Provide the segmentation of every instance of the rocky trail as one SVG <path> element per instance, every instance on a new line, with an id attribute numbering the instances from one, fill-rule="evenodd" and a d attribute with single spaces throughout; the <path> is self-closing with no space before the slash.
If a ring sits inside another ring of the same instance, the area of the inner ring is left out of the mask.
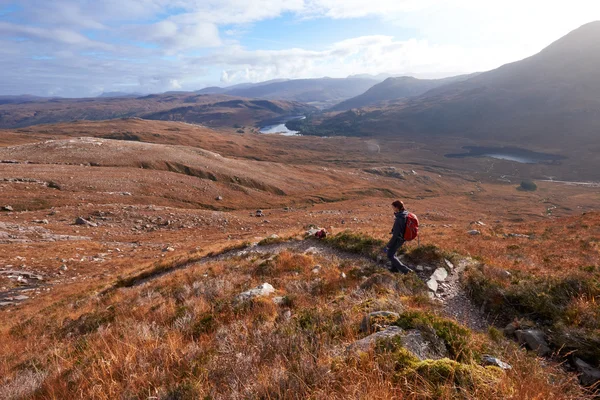
<path id="1" fill-rule="evenodd" d="M 454 319 L 472 329 L 481 332 L 486 331 L 490 324 L 481 310 L 468 297 L 461 285 L 460 280 L 462 274 L 468 266 L 475 262 L 469 258 L 461 259 L 456 265 L 445 259 L 446 268 L 436 267 L 425 263 L 413 265 L 401 257 L 402 261 L 414 270 L 418 277 L 426 283 L 429 289 L 429 297 L 440 305 L 440 309 L 443 315 Z M 317 255 L 322 258 L 340 261 L 348 261 L 356 263 L 362 268 L 379 268 L 383 271 L 389 269 L 389 262 L 380 258 L 376 261 L 366 256 L 345 251 L 331 246 L 324 242 L 312 239 L 294 240 L 265 245 L 253 245 L 249 247 L 227 251 L 217 255 L 205 257 L 198 261 L 175 268 L 159 272 L 136 281 L 130 286 L 139 286 L 180 269 L 184 269 L 194 265 L 200 265 L 216 261 L 224 261 L 239 258 L 248 258 L 253 256 L 272 257 L 284 251 Z"/>

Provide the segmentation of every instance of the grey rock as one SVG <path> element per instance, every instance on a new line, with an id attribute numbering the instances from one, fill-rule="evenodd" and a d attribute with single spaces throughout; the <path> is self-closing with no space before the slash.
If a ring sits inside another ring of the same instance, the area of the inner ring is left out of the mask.
<path id="1" fill-rule="evenodd" d="M 14 211 L 13 207 L 9 206 L 11 205 L 7 205 L 3 207 L 2 208 L 3 211 L 7 211 L 9 212 Z"/>
<path id="2" fill-rule="evenodd" d="M 424 267 L 421 265 L 417 265 L 415 268 L 415 270 L 419 272 L 423 272 L 424 271 Z"/>
<path id="3" fill-rule="evenodd" d="M 76 225 L 80 225 L 93 227 L 97 227 L 97 224 L 87 220 L 82 217 L 78 217 L 75 222 Z"/>
<path id="4" fill-rule="evenodd" d="M 580 374 L 579 377 L 581 384 L 585 386 L 591 386 L 600 381 L 600 370 L 593 367 L 584 361 L 576 357 L 575 362 L 575 366 Z"/>
<path id="5" fill-rule="evenodd" d="M 433 278 L 433 277 L 429 279 L 426 284 L 431 292 L 436 292 L 438 288 L 438 283 L 435 278 Z"/>
<path id="6" fill-rule="evenodd" d="M 374 288 L 379 289 L 387 289 L 394 290 L 397 286 L 397 281 L 395 277 L 389 273 L 378 273 L 371 276 L 360 285 L 360 289 L 365 290 L 370 290 Z"/>
<path id="7" fill-rule="evenodd" d="M 489 355 L 484 355 L 482 358 L 482 364 L 486 366 L 495 366 L 500 368 L 504 370 L 509 370 L 513 367 L 509 364 L 504 362 L 497 358 L 493 357 Z"/>
<path id="8" fill-rule="evenodd" d="M 424 333 L 418 330 L 408 330 L 401 338 L 402 344 L 404 348 L 411 352 L 411 353 L 422 361 L 428 359 L 436 360 L 447 357 L 447 349 L 442 339 L 438 337 L 435 333 L 431 332 Z"/>
<path id="9" fill-rule="evenodd" d="M 448 273 L 445 269 L 440 267 L 441 268 L 436 269 L 432 275 L 431 278 L 434 279 L 439 282 L 443 282 L 447 279 L 448 275 Z"/>
<path id="10" fill-rule="evenodd" d="M 392 339 L 400 335 L 402 335 L 403 331 L 402 329 L 396 326 L 388 326 L 385 330 L 374 333 L 349 345 L 346 349 L 347 353 L 367 352 L 380 340 L 387 340 Z"/>
<path id="11" fill-rule="evenodd" d="M 372 332 L 378 328 L 390 325 L 385 323 L 396 321 L 399 317 L 399 314 L 395 312 L 389 311 L 376 311 L 365 315 L 361 323 L 361 327 L 360 328 L 362 332 Z"/>
<path id="12" fill-rule="evenodd" d="M 531 350 L 536 351 L 538 355 L 543 356 L 549 355 L 551 351 L 545 339 L 543 331 L 532 329 L 526 330 L 518 330 L 514 332 L 520 344 L 526 344 Z"/>
<path id="13" fill-rule="evenodd" d="M 216 199 L 218 201 L 222 201 L 223 199 L 223 197 L 221 196 L 217 196 Z"/>
<path id="14" fill-rule="evenodd" d="M 454 264 L 450 261 L 448 259 L 444 259 L 445 262 L 448 267 L 452 270 L 455 268 Z"/>
<path id="15" fill-rule="evenodd" d="M 320 265 L 316 265 L 312 270 L 313 275 L 314 274 L 318 274 L 321 270 L 321 266 Z"/>
<path id="16" fill-rule="evenodd" d="M 518 328 L 518 324 L 515 322 L 511 322 L 504 328 L 504 332 L 505 336 L 509 337 L 509 338 L 514 336 L 516 331 Z"/>
<path id="17" fill-rule="evenodd" d="M 62 271 L 67 271 L 68 269 L 68 267 L 64 264 L 60 266 L 59 270 Z"/>
<path id="18" fill-rule="evenodd" d="M 250 300 L 257 297 L 262 297 L 267 296 L 275 292 L 274 288 L 271 284 L 267 283 L 263 283 L 257 287 L 247 291 L 240 293 L 237 297 L 237 301 L 245 301 Z"/>
<path id="19" fill-rule="evenodd" d="M 467 232 L 468 234 L 474 236 L 479 235 L 482 233 L 478 230 L 471 230 Z"/>
<path id="20" fill-rule="evenodd" d="M 8 275 L 10 279 L 10 277 L 25 277 L 29 279 L 43 280 L 44 278 L 40 275 L 32 273 L 27 271 L 7 270 L 5 271 L 0 271 L 0 275 Z"/>

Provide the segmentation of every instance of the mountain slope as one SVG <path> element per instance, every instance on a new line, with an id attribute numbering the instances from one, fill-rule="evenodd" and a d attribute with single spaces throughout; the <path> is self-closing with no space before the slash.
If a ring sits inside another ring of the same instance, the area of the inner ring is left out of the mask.
<path id="1" fill-rule="evenodd" d="M 462 76 L 451 77 L 443 79 L 418 79 L 410 76 L 396 77 L 391 77 L 380 83 L 372 87 L 362 94 L 353 98 L 346 100 L 332 107 L 329 111 L 341 111 L 373 105 L 385 101 L 421 95 L 430 90 L 441 86 L 456 82 L 465 80 L 473 75 L 460 75 Z"/>
<path id="2" fill-rule="evenodd" d="M 594 22 L 583 26 L 552 44 L 539 53 L 531 57 L 476 76 L 465 81 L 434 89 L 415 99 L 399 101 L 368 112 L 347 112 L 325 119 L 318 128 L 332 134 L 368 135 L 419 135 L 430 134 L 459 136 L 482 140 L 497 140 L 522 145 L 545 147 L 566 147 L 598 151 L 598 133 L 600 129 L 600 22 Z M 569 141 L 564 140 L 565 135 L 569 135 Z"/>
<path id="3" fill-rule="evenodd" d="M 236 96 L 255 98 L 274 99 L 294 101 L 298 101 L 324 107 L 335 104 L 364 92 L 375 84 L 380 81 L 368 78 L 322 78 L 320 79 L 300 79 L 277 82 L 246 88 L 229 90 L 225 94 Z"/>

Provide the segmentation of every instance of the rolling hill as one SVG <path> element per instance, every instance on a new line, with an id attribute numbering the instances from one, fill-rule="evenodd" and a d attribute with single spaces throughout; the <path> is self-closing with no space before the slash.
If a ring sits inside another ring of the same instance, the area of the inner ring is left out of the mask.
<path id="1" fill-rule="evenodd" d="M 221 95 L 204 95 L 192 93 L 150 95 L 133 98 L 125 97 L 77 99 L 49 99 L 23 98 L 18 102 L 0 103 L 0 128 L 17 128 L 40 124 L 44 124 L 82 120 L 104 120 L 128 117 L 139 117 L 144 119 L 178 121 L 203 124 L 208 126 L 217 127 L 244 125 L 253 125 L 280 119 L 286 116 L 301 114 L 317 110 L 314 107 L 296 102 L 282 101 L 257 100 Z"/>
<path id="2" fill-rule="evenodd" d="M 329 109 L 331 111 L 341 111 L 373 105 L 386 101 L 422 95 L 429 90 L 445 85 L 465 80 L 474 75 L 462 75 L 460 76 L 452 77 L 441 79 L 418 79 L 410 76 L 396 77 L 391 77 L 380 83 L 375 85 L 362 94 L 342 102 Z"/>
<path id="3" fill-rule="evenodd" d="M 600 129 L 600 22 L 594 22 L 583 26 L 555 42 L 534 56 L 473 77 L 464 81 L 436 88 L 416 98 L 394 101 L 380 107 L 329 115 L 311 127 L 307 125 L 303 130 L 305 134 L 347 135 L 362 136 L 405 136 L 442 135 L 503 142 L 520 146 L 566 148 L 597 153 L 600 149 L 598 142 L 598 133 Z"/>

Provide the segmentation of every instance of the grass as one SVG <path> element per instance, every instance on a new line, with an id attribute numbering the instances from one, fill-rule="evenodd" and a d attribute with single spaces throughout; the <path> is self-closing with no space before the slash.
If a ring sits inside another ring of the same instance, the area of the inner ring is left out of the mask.
<path id="1" fill-rule="evenodd" d="M 600 298 L 600 274 L 594 271 L 574 273 L 564 276 L 534 276 L 527 274 L 519 274 L 508 279 L 499 275 L 493 267 L 480 266 L 479 268 L 468 271 L 465 284 L 471 296 L 477 303 L 482 304 L 501 323 L 507 323 L 516 319 L 531 321 L 548 332 L 551 344 L 563 354 L 579 357 L 595 365 L 600 365 L 600 309 L 598 305 Z"/>
<path id="2" fill-rule="evenodd" d="M 338 249 L 352 253 L 359 254 L 373 259 L 377 259 L 377 257 L 381 252 L 386 243 L 383 240 L 377 239 L 361 233 L 356 233 L 349 231 L 345 231 L 333 236 L 328 236 L 325 240 L 328 244 Z"/>
<path id="3" fill-rule="evenodd" d="M 19 352 L 5 353 L 0 362 L 0 397 L 40 399 L 77 398 L 112 399 L 116 398 L 211 399 L 266 399 L 329 398 L 333 399 L 452 398 L 534 398 L 531 393 L 552 394 L 555 399 L 585 398 L 584 394 L 567 374 L 551 366 L 543 367 L 511 344 L 499 344 L 486 335 L 474 333 L 451 320 L 438 316 L 428 302 L 419 301 L 423 283 L 414 282 L 414 278 L 393 276 L 399 291 L 363 290 L 358 285 L 378 272 L 356 265 L 340 264 L 336 257 L 301 254 L 287 251 L 267 260 L 269 266 L 258 274 L 256 270 L 265 260 L 252 255 L 197 264 L 156 277 L 143 285 L 117 288 L 100 296 L 84 296 L 21 322 L 0 337 L 1 348 L 19 348 Z M 418 361 L 398 343 L 394 346 L 379 346 L 358 358 L 340 356 L 338 351 L 367 333 L 360 333 L 360 323 L 366 312 L 390 309 L 400 313 L 399 320 L 383 322 L 438 335 L 447 347 L 450 359 Z M 276 304 L 270 297 L 256 298 L 245 303 L 235 302 L 237 294 L 267 280 L 284 300 Z M 482 348 L 514 365 L 510 374 L 476 364 Z M 341 277 L 341 270 L 358 269 L 363 273 Z M 319 274 L 311 272 L 316 262 L 321 266 Z M 524 376 L 528 376 L 528 385 L 521 384 Z"/>

